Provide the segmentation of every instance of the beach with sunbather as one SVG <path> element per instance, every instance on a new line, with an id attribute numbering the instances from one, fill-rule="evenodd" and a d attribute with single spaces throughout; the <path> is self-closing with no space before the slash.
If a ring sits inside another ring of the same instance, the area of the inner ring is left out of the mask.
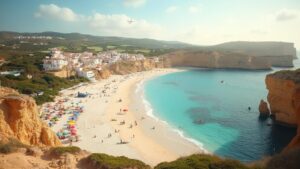
<path id="1" fill-rule="evenodd" d="M 42 117 L 57 134 L 66 145 L 71 144 L 80 147 L 91 152 L 105 153 L 117 156 L 123 155 L 132 158 L 143 160 L 149 164 L 154 165 L 163 161 L 170 161 L 179 157 L 202 151 L 196 145 L 185 139 L 172 129 L 169 125 L 147 115 L 145 106 L 141 99 L 142 92 L 136 92 L 137 85 L 155 77 L 169 73 L 180 71 L 176 69 L 157 69 L 149 71 L 140 72 L 128 75 L 113 75 L 109 78 L 94 83 L 84 84 L 72 88 L 61 91 L 61 95 L 55 99 L 55 103 L 47 103 L 42 106 Z"/>

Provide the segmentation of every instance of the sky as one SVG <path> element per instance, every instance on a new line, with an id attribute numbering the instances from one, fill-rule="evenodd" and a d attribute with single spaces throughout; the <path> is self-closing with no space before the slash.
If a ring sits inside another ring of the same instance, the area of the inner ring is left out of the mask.
<path id="1" fill-rule="evenodd" d="M 67 33 L 74 32 L 96 35 L 107 36 L 115 36 L 139 38 L 149 38 L 163 40 L 168 40 L 185 42 L 200 45 L 211 45 L 231 41 L 280 41 L 293 42 L 298 49 L 300 49 L 300 0 L 0 0 L 0 31 L 36 32 L 51 31 Z"/>

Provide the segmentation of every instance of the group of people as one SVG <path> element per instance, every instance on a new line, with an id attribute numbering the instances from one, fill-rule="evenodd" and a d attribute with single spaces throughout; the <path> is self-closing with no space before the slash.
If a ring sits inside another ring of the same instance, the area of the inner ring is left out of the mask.
<path id="1" fill-rule="evenodd" d="M 72 142 L 77 141 L 79 141 L 79 135 L 77 134 L 76 123 L 77 120 L 80 114 L 84 112 L 83 109 L 85 108 L 81 105 L 82 101 L 80 101 L 76 102 L 71 100 L 70 98 L 66 97 L 67 98 L 59 99 L 53 103 L 48 103 L 42 106 L 42 111 L 41 118 L 51 127 L 55 127 L 60 121 L 63 117 L 67 116 L 67 120 L 66 123 L 64 123 L 56 134 L 63 142 L 64 143 L 68 143 L 72 144 Z"/>

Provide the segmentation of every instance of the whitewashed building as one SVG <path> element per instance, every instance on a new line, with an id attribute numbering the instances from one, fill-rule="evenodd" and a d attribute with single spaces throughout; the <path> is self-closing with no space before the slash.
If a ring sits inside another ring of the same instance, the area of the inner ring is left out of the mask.
<path id="1" fill-rule="evenodd" d="M 94 72 L 90 70 L 86 70 L 82 68 L 76 68 L 76 70 L 77 76 L 85 78 L 91 81 L 96 81 Z"/>
<path id="2" fill-rule="evenodd" d="M 43 67 L 45 71 L 55 71 L 62 70 L 64 67 L 68 65 L 68 62 L 67 61 L 63 59 L 53 58 L 47 58 L 43 60 Z"/>

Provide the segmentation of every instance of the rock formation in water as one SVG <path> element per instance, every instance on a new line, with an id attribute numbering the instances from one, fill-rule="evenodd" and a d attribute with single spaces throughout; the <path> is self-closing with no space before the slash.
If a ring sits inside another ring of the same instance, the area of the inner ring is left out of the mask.
<path id="1" fill-rule="evenodd" d="M 287 150 L 300 145 L 300 69 L 294 71 L 290 71 L 286 70 L 277 72 L 267 75 L 266 80 L 267 89 L 269 90 L 268 95 L 268 101 L 270 106 L 271 112 L 274 116 L 277 123 L 292 126 L 298 127 L 297 134 L 289 145 L 286 149 Z"/>
<path id="2" fill-rule="evenodd" d="M 268 103 L 263 100 L 261 100 L 259 106 L 259 110 L 261 118 L 262 117 L 268 117 L 270 115 L 270 111 L 268 107 Z"/>
<path id="3" fill-rule="evenodd" d="M 171 66 L 189 66 L 211 68 L 226 68 L 249 69 L 269 69 L 273 66 L 288 67 L 293 67 L 293 59 L 296 58 L 296 50 L 293 43 L 277 42 L 231 42 L 209 47 L 204 47 L 200 49 L 190 49 L 182 50 L 170 53 L 165 56 L 170 60 Z"/>
<path id="4" fill-rule="evenodd" d="M 61 144 L 59 140 L 54 133 L 46 124 L 42 122 L 38 115 L 38 111 L 37 106 L 34 100 L 30 97 L 23 95 L 21 95 L 17 92 L 11 89 L 7 88 L 0 88 L 0 136 L 1 140 L 6 140 L 10 138 L 14 138 L 25 144 L 31 145 L 46 146 L 57 146 Z"/>

